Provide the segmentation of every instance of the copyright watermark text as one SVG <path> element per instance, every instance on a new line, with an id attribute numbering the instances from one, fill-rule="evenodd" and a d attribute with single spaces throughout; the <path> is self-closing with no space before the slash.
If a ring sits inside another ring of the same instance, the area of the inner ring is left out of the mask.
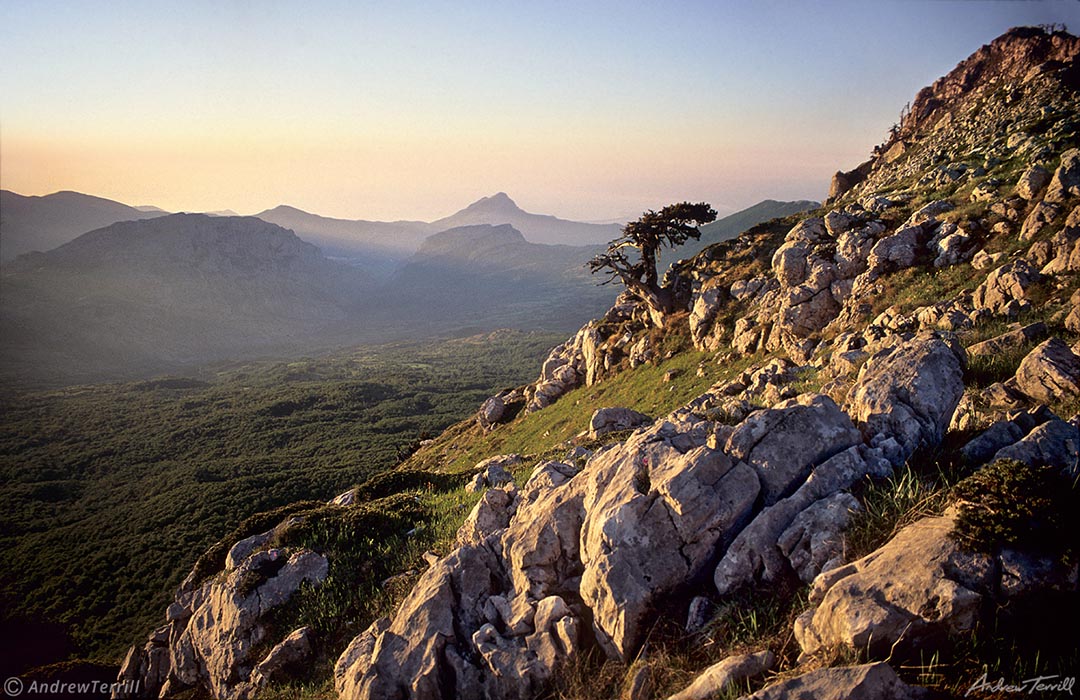
<path id="1" fill-rule="evenodd" d="M 1041 676 L 1024 680 L 1017 683 L 1006 682 L 1004 677 L 994 680 L 990 680 L 985 672 L 965 693 L 965 698 L 976 692 L 997 693 L 1011 693 L 1031 695 L 1048 692 L 1067 693 L 1072 697 L 1076 678 L 1056 675 Z"/>
<path id="2" fill-rule="evenodd" d="M 18 677 L 10 677 L 4 681 L 4 692 L 7 697 L 13 698 L 23 696 L 31 697 L 35 695 L 57 696 L 62 695 L 73 695 L 77 696 L 96 695 L 109 696 L 113 694 L 138 695 L 141 681 L 133 680 L 110 682 L 97 680 L 73 682 L 57 680 L 49 682 L 36 680 L 27 682 Z"/>

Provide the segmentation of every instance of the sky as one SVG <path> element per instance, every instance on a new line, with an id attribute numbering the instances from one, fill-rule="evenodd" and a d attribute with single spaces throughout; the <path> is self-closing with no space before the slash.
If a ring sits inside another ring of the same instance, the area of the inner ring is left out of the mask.
<path id="1" fill-rule="evenodd" d="M 101 2 L 0 0 L 0 187 L 31 196 L 71 190 L 174 211 L 234 210 L 248 215 L 283 203 L 337 218 L 434 220 L 501 190 L 529 211 L 588 221 L 633 217 L 677 200 L 710 201 L 722 214 L 768 199 L 823 199 L 833 173 L 864 161 L 915 93 L 1013 25 L 1061 23 L 1080 31 L 1078 0 L 741 1 L 493 2 L 342 2 L 250 0 Z"/>

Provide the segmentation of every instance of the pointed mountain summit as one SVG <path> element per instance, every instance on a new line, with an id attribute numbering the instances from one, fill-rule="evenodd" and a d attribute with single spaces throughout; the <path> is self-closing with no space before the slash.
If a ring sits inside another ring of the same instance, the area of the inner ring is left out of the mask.
<path id="1" fill-rule="evenodd" d="M 492 225 L 509 224 L 516 229 L 531 243 L 581 246 L 605 243 L 619 236 L 622 230 L 618 224 L 601 225 L 571 221 L 548 215 L 533 214 L 523 210 L 503 191 L 474 202 L 464 209 L 448 217 L 432 222 L 433 230 L 440 231 L 467 226 L 486 224 Z"/>

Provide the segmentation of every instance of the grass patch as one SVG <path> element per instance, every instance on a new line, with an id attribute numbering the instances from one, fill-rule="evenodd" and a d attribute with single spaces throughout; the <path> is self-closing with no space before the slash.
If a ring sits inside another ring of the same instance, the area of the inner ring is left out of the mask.
<path id="1" fill-rule="evenodd" d="M 974 281 L 981 279 L 968 262 L 939 269 L 914 266 L 883 277 L 881 281 L 884 291 L 874 301 L 873 312 L 875 316 L 891 306 L 898 306 L 903 314 L 918 308 L 939 302 L 953 299 L 966 291 L 973 291 L 976 285 Z"/>
<path id="2" fill-rule="evenodd" d="M 553 448 L 572 439 L 587 428 L 593 411 L 603 407 L 626 407 L 656 418 L 663 416 L 701 394 L 717 381 L 736 376 L 753 363 L 756 358 L 742 358 L 721 368 L 711 361 L 713 354 L 686 350 L 670 359 L 629 369 L 589 387 L 581 387 L 566 394 L 553 404 L 540 411 L 523 416 L 486 434 L 472 420 L 459 423 L 413 456 L 405 465 L 456 472 L 469 471 L 480 460 L 496 454 L 518 453 L 533 458 L 552 454 Z M 705 361 L 705 377 L 697 376 L 698 364 Z M 663 382 L 668 371 L 674 373 L 671 381 Z M 553 453 L 560 457 L 564 449 L 556 448 Z"/>
<path id="3" fill-rule="evenodd" d="M 949 479 L 941 469 L 936 474 L 923 474 L 914 469 L 910 462 L 888 479 L 880 482 L 868 482 L 857 492 L 864 509 L 855 514 L 846 535 L 848 551 L 845 560 L 852 561 L 868 554 L 887 542 L 902 528 L 926 516 L 939 515 L 947 503 Z"/>

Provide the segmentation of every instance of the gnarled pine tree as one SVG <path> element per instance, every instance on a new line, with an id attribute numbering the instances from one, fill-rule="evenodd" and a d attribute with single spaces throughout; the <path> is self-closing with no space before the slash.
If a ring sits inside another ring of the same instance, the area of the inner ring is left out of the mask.
<path id="1" fill-rule="evenodd" d="M 620 237 L 610 243 L 606 251 L 586 263 L 593 274 L 604 270 L 609 276 L 601 285 L 620 280 L 626 288 L 649 306 L 651 319 L 659 326 L 664 316 L 676 310 L 674 290 L 660 283 L 657 267 L 662 247 L 673 248 L 701 236 L 698 227 L 715 220 L 716 212 L 709 204 L 685 202 L 666 206 L 659 211 L 647 211 L 637 220 L 626 225 Z"/>

